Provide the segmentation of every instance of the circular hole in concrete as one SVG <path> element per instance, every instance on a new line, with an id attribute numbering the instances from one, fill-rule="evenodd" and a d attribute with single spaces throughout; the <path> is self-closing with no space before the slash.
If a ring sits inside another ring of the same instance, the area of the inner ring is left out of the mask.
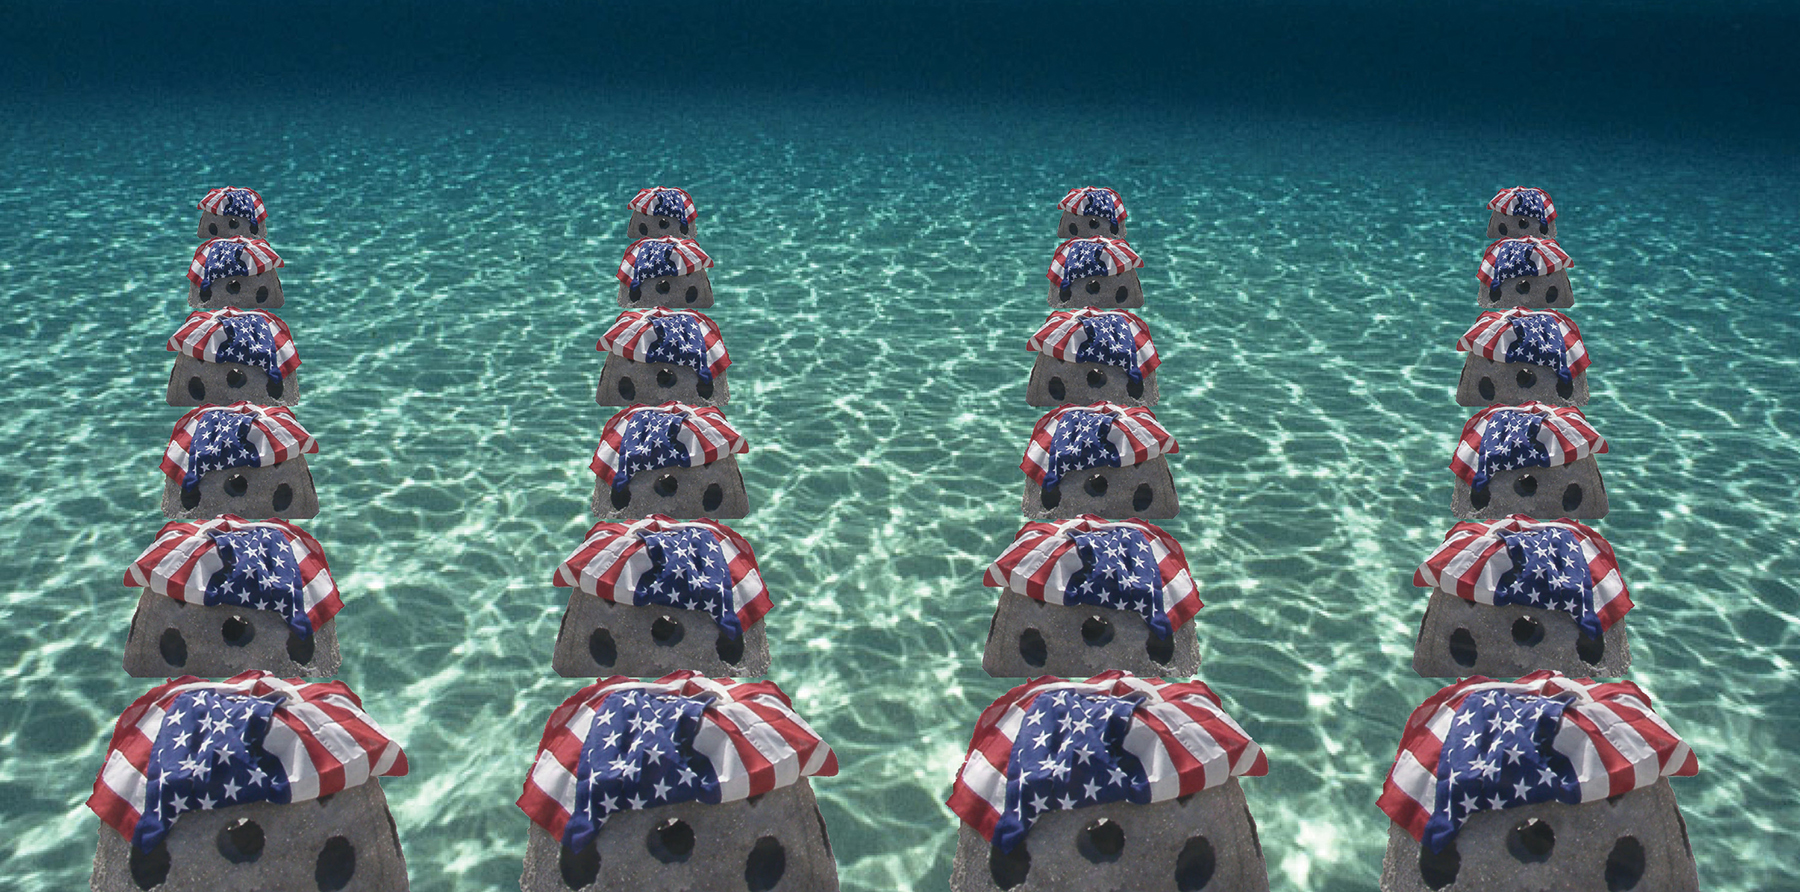
<path id="1" fill-rule="evenodd" d="M 1542 625 L 1537 619 L 1527 616 L 1521 616 L 1516 619 L 1512 626 L 1512 636 L 1515 642 L 1521 646 L 1532 647 L 1538 645 L 1543 640 L 1544 632 Z"/>
<path id="2" fill-rule="evenodd" d="M 629 489 L 624 487 L 611 489 L 610 498 L 610 504 L 616 510 L 622 510 L 628 507 L 631 502 L 631 495 Z"/>
<path id="3" fill-rule="evenodd" d="M 785 872 L 786 860 L 784 847 L 774 836 L 762 836 L 756 843 L 746 860 L 745 875 L 746 888 L 752 892 L 767 892 L 776 888 Z"/>
<path id="4" fill-rule="evenodd" d="M 1087 645 L 1097 647 L 1103 646 L 1111 642 L 1114 637 L 1113 625 L 1107 618 L 1097 615 L 1090 615 L 1083 623 L 1081 629 L 1082 638 Z"/>
<path id="5" fill-rule="evenodd" d="M 1097 230 L 1099 227 L 1099 221 L 1096 219 L 1091 217 L 1087 219 L 1088 226 L 1090 230 Z"/>
<path id="6" fill-rule="evenodd" d="M 1063 380 L 1060 376 L 1052 376 L 1047 383 L 1047 390 L 1052 399 L 1061 402 L 1066 398 L 1066 386 Z"/>
<path id="7" fill-rule="evenodd" d="M 1504 236 L 1509 233 L 1509 226 L 1503 222 L 1497 225 L 1497 231 L 1499 235 Z"/>
<path id="8" fill-rule="evenodd" d="M 1077 835 L 1076 843 L 1078 852 L 1091 863 L 1107 863 L 1119 860 L 1125 844 L 1125 833 L 1120 825 L 1106 818 L 1101 818 L 1085 826 Z"/>
<path id="9" fill-rule="evenodd" d="M 228 646 L 237 647 L 244 647 L 253 641 L 255 637 L 255 626 L 248 620 L 241 616 L 233 615 L 221 622 L 221 637 Z"/>
<path id="10" fill-rule="evenodd" d="M 198 486 L 191 488 L 183 488 L 180 495 L 180 502 L 183 508 L 189 510 L 195 509 L 199 506 L 201 499 L 200 491 Z"/>
<path id="11" fill-rule="evenodd" d="M 628 291 L 628 301 L 634 303 L 641 300 L 641 286 L 631 286 Z"/>
<path id="12" fill-rule="evenodd" d="M 1142 379 L 1128 379 L 1126 386 L 1127 395 L 1135 399 L 1142 399 L 1144 392 L 1144 385 Z"/>
<path id="13" fill-rule="evenodd" d="M 1119 233 L 1119 224 L 1116 222 L 1110 222 L 1109 224 L 1110 234 L 1117 236 Z"/>
<path id="14" fill-rule="evenodd" d="M 1420 877 L 1426 887 L 1432 890 L 1439 890 L 1454 883 L 1460 870 L 1460 857 L 1453 838 L 1442 851 L 1434 853 L 1421 844 L 1419 866 Z"/>
<path id="15" fill-rule="evenodd" d="M 722 662 L 733 665 L 742 661 L 744 654 L 744 645 L 742 632 L 737 638 L 732 638 L 721 631 L 715 643 L 715 652 Z"/>
<path id="16" fill-rule="evenodd" d="M 1604 659 L 1605 653 L 1604 637 L 1590 637 L 1578 630 L 1576 645 L 1577 656 L 1590 665 L 1597 665 Z"/>
<path id="17" fill-rule="evenodd" d="M 267 302 L 270 296 L 270 289 L 266 286 L 259 286 L 254 298 L 259 305 Z"/>
<path id="18" fill-rule="evenodd" d="M 1517 860 L 1524 863 L 1542 863 L 1548 861 L 1552 854 L 1555 846 L 1555 834 L 1553 829 L 1547 822 L 1535 817 L 1526 819 L 1513 827 L 1507 835 L 1507 851 Z"/>
<path id="19" fill-rule="evenodd" d="M 1149 509 L 1154 501 L 1154 492 L 1148 483 L 1141 483 L 1134 490 L 1132 501 L 1133 510 L 1141 512 Z"/>
<path id="20" fill-rule="evenodd" d="M 1517 294 L 1524 295 L 1528 295 L 1531 290 L 1531 282 L 1525 279 L 1521 279 L 1515 284 L 1514 289 Z"/>
<path id="21" fill-rule="evenodd" d="M 1493 380 L 1487 376 L 1482 376 L 1478 381 L 1477 388 L 1479 395 L 1486 400 L 1493 400 L 1496 392 Z"/>
<path id="22" fill-rule="evenodd" d="M 652 489 L 658 495 L 665 498 L 673 497 L 679 489 L 678 479 L 672 474 L 663 474 L 654 482 Z"/>
<path id="23" fill-rule="evenodd" d="M 1027 880 L 1030 870 L 1030 856 L 1026 842 L 1021 839 L 1011 852 L 1001 852 L 997 846 L 990 846 L 989 871 L 994 884 L 1002 890 L 1011 889 L 1023 884 Z"/>
<path id="24" fill-rule="evenodd" d="M 1531 497 L 1537 491 L 1537 480 L 1533 474 L 1523 474 L 1515 479 L 1513 486 L 1515 493 L 1522 497 Z"/>
<path id="25" fill-rule="evenodd" d="M 284 380 L 266 376 L 265 377 L 266 382 L 265 389 L 269 397 L 279 400 L 283 395 L 285 391 L 285 384 Z"/>
<path id="26" fill-rule="evenodd" d="M 1469 496 L 1471 507 L 1476 510 L 1481 510 L 1486 508 L 1490 501 L 1490 494 L 1488 488 L 1485 487 L 1477 489 L 1472 488 Z"/>
<path id="27" fill-rule="evenodd" d="M 701 379 L 697 381 L 696 390 L 697 395 L 703 399 L 711 399 L 714 393 L 714 385 L 712 380 L 708 379 Z"/>
<path id="28" fill-rule="evenodd" d="M 1104 387 L 1107 381 L 1107 374 L 1099 369 L 1088 370 L 1086 378 L 1089 387 L 1096 389 Z"/>
<path id="29" fill-rule="evenodd" d="M 225 289 L 228 294 L 236 295 L 241 292 L 242 285 L 240 280 L 233 278 L 226 281 Z"/>
<path id="30" fill-rule="evenodd" d="M 1474 637 L 1469 629 L 1459 627 L 1452 632 L 1449 641 L 1449 652 L 1452 659 L 1459 665 L 1467 667 L 1474 665 L 1478 657 L 1478 651 Z"/>
<path id="31" fill-rule="evenodd" d="M 1157 663 L 1166 665 L 1172 661 L 1174 654 L 1174 636 L 1160 637 L 1154 634 L 1148 634 L 1146 638 L 1145 648 L 1147 656 L 1152 660 Z"/>
<path id="32" fill-rule="evenodd" d="M 274 511 L 279 512 L 285 511 L 292 505 L 294 494 L 292 487 L 287 482 L 277 485 L 271 495 L 271 505 Z"/>
<path id="33" fill-rule="evenodd" d="M 320 892 L 335 892 L 346 887 L 354 876 L 356 865 L 355 848 L 345 836 L 334 836 L 327 841 L 319 853 L 315 867 L 315 882 Z"/>
<path id="34" fill-rule="evenodd" d="M 312 636 L 301 636 L 290 630 L 286 642 L 286 651 L 290 659 L 297 664 L 305 665 L 311 663 L 315 655 L 315 639 L 317 632 Z"/>
<path id="35" fill-rule="evenodd" d="M 1634 837 L 1629 835 L 1618 838 L 1607 858 L 1604 873 L 1608 892 L 1620 892 L 1636 888 L 1646 869 L 1646 855 L 1643 845 Z"/>
<path id="36" fill-rule="evenodd" d="M 1085 493 L 1094 498 L 1101 498 L 1106 494 L 1108 487 L 1108 482 L 1105 476 L 1098 474 L 1093 474 L 1085 481 L 1083 486 Z"/>
<path id="37" fill-rule="evenodd" d="M 234 389 L 242 388 L 247 383 L 248 379 L 245 373 L 239 369 L 233 368 L 226 371 L 226 382 L 228 387 Z"/>
<path id="38" fill-rule="evenodd" d="M 1176 887 L 1181 892 L 1197 892 L 1204 889 L 1213 877 L 1216 869 L 1216 854 L 1210 841 L 1205 836 L 1194 836 L 1189 839 L 1178 854 L 1175 873 Z"/>
<path id="39" fill-rule="evenodd" d="M 608 629 L 600 628 L 591 633 L 588 640 L 588 651 L 592 659 L 599 665 L 603 667 L 612 667 L 617 661 L 617 647 Z"/>
<path id="40" fill-rule="evenodd" d="M 1054 510 L 1060 503 L 1060 485 L 1041 488 L 1040 494 L 1040 503 L 1043 509 L 1048 510 Z"/>
<path id="41" fill-rule="evenodd" d="M 647 235 L 649 230 L 648 225 L 644 223 L 640 223 L 638 227 L 639 233 L 641 235 Z"/>
<path id="42" fill-rule="evenodd" d="M 228 228 L 234 230 L 238 229 L 240 225 L 240 221 L 234 217 L 228 217 L 227 222 Z"/>
<path id="43" fill-rule="evenodd" d="M 1516 375 L 1516 380 L 1519 387 L 1526 390 L 1534 388 L 1537 382 L 1537 377 L 1535 373 L 1528 369 L 1520 369 Z"/>
<path id="44" fill-rule="evenodd" d="M 692 827 L 681 819 L 669 818 L 659 823 L 647 834 L 645 844 L 648 851 L 658 861 L 665 864 L 679 863 L 687 861 L 694 848 L 695 836 Z"/>
<path id="45" fill-rule="evenodd" d="M 584 888 L 594 883 L 597 879 L 602 860 L 598 850 L 596 837 L 581 848 L 573 851 L 566 846 L 558 845 L 560 873 L 565 887 L 572 890 Z"/>
<path id="46" fill-rule="evenodd" d="M 710 483 L 704 490 L 702 496 L 702 509 L 708 512 L 713 512 L 720 508 L 723 502 L 723 489 L 718 483 Z"/>
<path id="47" fill-rule="evenodd" d="M 657 281 L 655 288 L 657 293 L 666 295 L 671 291 L 671 282 L 665 278 Z"/>
<path id="48" fill-rule="evenodd" d="M 657 220 L 658 230 L 665 230 L 669 228 L 672 222 L 667 218 L 658 216 Z"/>
<path id="49" fill-rule="evenodd" d="M 208 223 L 208 233 L 214 236 L 218 235 L 218 227 L 216 223 Z"/>
<path id="50" fill-rule="evenodd" d="M 128 867 L 134 884 L 140 889 L 147 890 L 154 889 L 164 883 L 171 867 L 171 861 L 165 841 L 159 843 L 148 852 L 144 852 L 136 844 L 129 845 Z"/>
<path id="51" fill-rule="evenodd" d="M 657 370 L 656 381 L 659 386 L 665 389 L 673 387 L 677 380 L 677 375 L 671 370 L 666 368 Z"/>
<path id="52" fill-rule="evenodd" d="M 251 235 L 258 235 L 260 227 L 259 224 L 254 221 L 249 221 L 248 228 Z"/>
<path id="53" fill-rule="evenodd" d="M 1541 235 L 1547 235 L 1549 227 L 1547 222 L 1538 222 L 1537 228 Z"/>
<path id="54" fill-rule="evenodd" d="M 159 639 L 159 654 L 166 664 L 177 667 L 184 666 L 187 658 L 187 650 L 184 638 L 179 630 L 174 628 L 166 628 Z"/>
<path id="55" fill-rule="evenodd" d="M 1555 388 L 1557 395 L 1565 399 L 1571 399 L 1574 391 L 1572 380 L 1564 380 L 1559 378 Z"/>
<path id="56" fill-rule="evenodd" d="M 658 646 L 671 647 L 679 643 L 684 638 L 684 631 L 680 622 L 672 616 L 665 614 L 658 617 L 651 625 L 651 637 Z"/>
<path id="57" fill-rule="evenodd" d="M 1047 660 L 1047 645 L 1041 632 L 1035 628 L 1028 628 L 1020 634 L 1018 645 L 1020 656 L 1026 664 L 1035 667 L 1043 667 Z"/>
<path id="58" fill-rule="evenodd" d="M 1063 285 L 1059 291 L 1059 301 L 1066 303 L 1072 301 L 1072 295 L 1071 288 L 1067 285 Z"/>
<path id="59" fill-rule="evenodd" d="M 222 827 L 216 839 L 216 845 L 219 852 L 230 863 L 248 863 L 256 861 L 262 853 L 265 841 L 263 829 L 255 822 L 243 817 Z"/>
<path id="60" fill-rule="evenodd" d="M 1561 501 L 1562 506 L 1565 511 L 1574 511 L 1582 504 L 1584 493 L 1579 483 L 1570 483 L 1565 487 Z"/>
<path id="61" fill-rule="evenodd" d="M 684 297 L 685 303 L 692 304 L 697 302 L 699 295 L 699 291 L 697 286 L 690 285 L 686 290 Z"/>
<path id="62" fill-rule="evenodd" d="M 1098 294 L 1101 289 L 1101 284 L 1096 280 L 1089 280 L 1084 287 L 1087 293 L 1091 295 Z"/>
<path id="63" fill-rule="evenodd" d="M 1077 224 L 1071 222 L 1068 227 L 1068 234 L 1071 236 L 1077 236 L 1079 233 L 1079 229 Z"/>
<path id="64" fill-rule="evenodd" d="M 1560 290 L 1558 286 L 1552 285 L 1547 290 L 1545 294 L 1544 300 L 1547 305 L 1558 302 L 1560 295 Z"/>
<path id="65" fill-rule="evenodd" d="M 620 397 L 627 400 L 631 400 L 635 398 L 636 392 L 635 384 L 632 378 L 628 376 L 619 379 L 616 385 L 616 390 Z"/>
<path id="66" fill-rule="evenodd" d="M 688 235 L 690 232 L 690 224 L 684 221 L 679 223 L 678 230 L 682 235 Z"/>
<path id="67" fill-rule="evenodd" d="M 1124 304 L 1130 296 L 1128 288 L 1121 286 L 1115 291 L 1114 298 L 1116 304 Z"/>
<path id="68" fill-rule="evenodd" d="M 187 385 L 187 391 L 190 397 L 199 401 L 204 401 L 206 398 L 206 391 L 203 380 L 196 376 L 191 377 Z"/>

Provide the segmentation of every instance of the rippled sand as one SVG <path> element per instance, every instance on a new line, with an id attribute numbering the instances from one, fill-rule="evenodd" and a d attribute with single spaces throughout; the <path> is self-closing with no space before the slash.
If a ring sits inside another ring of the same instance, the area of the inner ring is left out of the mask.
<path id="1" fill-rule="evenodd" d="M 514 104 L 430 100 L 408 108 L 316 100 L 251 115 L 243 144 L 204 138 L 173 103 L 91 108 L 82 122 L 31 108 L 0 139 L 0 217 L 18 222 L 0 237 L 0 441 L 11 445 L 0 476 L 0 825 L 6 873 L 22 892 L 83 886 L 99 822 L 83 806 L 116 714 L 150 685 L 124 676 L 120 654 L 136 594 L 120 577 L 160 525 L 158 460 L 179 410 L 161 404 L 200 194 L 215 184 L 253 185 L 266 196 L 307 389 L 296 414 L 318 436 L 319 537 L 343 592 L 343 677 L 408 751 L 414 773 L 384 784 L 420 892 L 516 888 L 528 823 L 514 805 L 547 713 L 581 684 L 552 674 L 549 656 L 566 595 L 548 581 L 587 526 L 588 459 L 606 411 L 592 402 L 630 193 L 644 184 L 684 185 L 696 197 L 732 367 L 729 418 L 750 440 L 742 466 L 753 514 L 734 525 L 755 547 L 776 608 L 767 618 L 775 679 L 840 756 L 841 775 L 815 781 L 846 890 L 943 889 L 954 847 L 955 819 L 942 804 L 980 708 L 1011 686 L 978 667 L 994 597 L 979 578 L 1019 525 L 1020 453 L 1038 412 L 1024 405 L 1028 338 L 1042 318 L 1058 197 L 1073 184 L 1110 184 L 1124 195 L 1162 366 L 1159 418 L 1178 439 L 1179 537 L 1201 586 L 1201 675 L 1270 755 L 1270 775 L 1245 781 L 1277 890 L 1373 889 L 1387 832 L 1374 801 L 1407 712 L 1439 685 L 1412 675 L 1409 649 L 1426 601 L 1409 576 L 1450 525 L 1448 455 L 1466 412 L 1453 403 L 1488 197 L 1498 185 L 1543 184 L 1557 197 L 1582 329 L 1594 359 L 1589 416 L 1614 447 L 1602 460 L 1613 513 L 1597 525 L 1617 548 L 1632 595 L 1633 676 L 1700 755 L 1701 775 L 1675 783 L 1707 889 L 1769 889 L 1800 871 L 1794 672 L 1800 412 L 1791 220 L 1800 185 L 1793 169 L 1722 151 L 1706 155 L 1571 138 L 1524 162 L 1492 157 L 1482 136 L 1360 125 L 1145 119 L 1110 130 L 1116 149 L 1072 145 L 1057 113 L 751 102 L 693 109 L 690 139 L 669 146 L 631 131 L 628 111 L 540 97 Z"/>

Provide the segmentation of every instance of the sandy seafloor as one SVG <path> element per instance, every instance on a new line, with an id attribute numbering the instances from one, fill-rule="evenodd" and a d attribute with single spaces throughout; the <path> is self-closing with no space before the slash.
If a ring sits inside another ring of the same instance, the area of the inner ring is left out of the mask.
<path id="1" fill-rule="evenodd" d="M 1614 447 L 1601 461 L 1613 512 L 1597 525 L 1617 548 L 1632 595 L 1632 675 L 1699 755 L 1700 775 L 1673 781 L 1707 890 L 1782 889 L 1800 869 L 1800 721 L 1794 710 L 1800 391 L 1792 229 L 1800 179 L 1790 161 L 1704 144 L 1659 146 L 1570 129 L 1508 152 L 1492 136 L 1396 123 L 1148 114 L 1072 143 L 1052 113 L 832 103 L 826 98 L 689 106 L 680 141 L 656 141 L 632 129 L 630 109 L 538 96 L 399 103 L 294 100 L 235 113 L 232 136 L 208 131 L 180 100 L 12 111 L 0 140 L 0 352 L 0 854 L 7 887 L 26 892 L 84 887 L 99 823 L 84 806 L 114 717 L 152 682 L 125 677 L 119 660 L 135 596 L 120 577 L 160 526 L 158 459 L 179 411 L 162 403 L 200 196 L 211 185 L 254 185 L 266 196 L 303 370 L 299 417 L 316 435 L 320 517 L 303 525 L 323 542 L 347 606 L 338 618 L 345 679 L 408 752 L 413 773 L 384 783 L 419 892 L 516 888 L 528 823 L 514 805 L 546 715 L 582 683 L 553 675 L 548 658 L 566 596 L 549 578 L 588 526 L 589 456 L 606 413 L 592 401 L 630 193 L 645 184 L 685 185 L 696 197 L 732 365 L 729 417 L 751 442 L 742 465 L 753 511 L 735 526 L 754 546 L 777 607 L 767 618 L 776 679 L 840 757 L 842 773 L 814 781 L 847 891 L 944 889 L 957 825 L 943 803 L 979 709 L 1011 686 L 978 666 L 994 596 L 979 577 L 1020 524 L 1018 459 L 1037 413 L 1022 402 L 1060 195 L 1072 185 L 1109 184 L 1125 195 L 1162 368 L 1158 417 L 1178 439 L 1179 537 L 1201 587 L 1201 676 L 1270 755 L 1269 775 L 1244 781 L 1276 890 L 1363 890 L 1376 886 L 1388 822 L 1373 805 L 1407 712 L 1439 685 L 1411 673 L 1409 648 L 1426 600 L 1409 575 L 1448 529 L 1459 334 L 1471 320 L 1486 200 L 1499 185 L 1542 184 L 1555 196 L 1592 363 L 1589 416 Z"/>

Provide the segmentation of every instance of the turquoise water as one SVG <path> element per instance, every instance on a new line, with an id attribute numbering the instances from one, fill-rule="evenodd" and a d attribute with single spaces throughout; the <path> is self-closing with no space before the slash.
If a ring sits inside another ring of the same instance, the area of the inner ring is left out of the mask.
<path id="1" fill-rule="evenodd" d="M 1632 595 L 1633 677 L 1699 754 L 1700 775 L 1673 781 L 1708 890 L 1781 889 L 1800 868 L 1800 720 L 1794 717 L 1800 383 L 1791 229 L 1800 179 L 1790 159 L 1708 142 L 1656 144 L 1573 128 L 1512 152 L 1480 132 L 1377 121 L 1143 113 L 1096 143 L 1071 143 L 1052 109 L 756 98 L 686 106 L 685 140 L 672 144 L 633 132 L 630 109 L 550 95 L 489 99 L 441 95 L 407 101 L 293 97 L 244 114 L 235 139 L 198 130 L 183 101 L 9 111 L 0 143 L 0 291 L 9 312 L 0 326 L 0 619 L 0 857 L 13 889 L 81 888 L 99 824 L 84 805 L 115 716 L 151 682 L 124 677 L 119 658 L 136 593 L 120 577 L 161 524 L 157 464 L 178 411 L 162 403 L 200 194 L 215 184 L 252 185 L 267 198 L 305 380 L 298 416 L 318 438 L 319 537 L 342 591 L 343 676 L 408 753 L 414 771 L 384 784 L 420 892 L 516 888 L 528 823 L 514 805 L 547 713 L 581 685 L 549 671 L 550 651 L 567 594 L 548 581 L 587 527 L 588 459 L 607 411 L 592 402 L 630 194 L 644 184 L 683 185 L 696 196 L 732 366 L 729 417 L 751 443 L 741 460 L 753 514 L 733 524 L 754 545 L 776 606 L 767 619 L 776 679 L 841 758 L 841 774 L 815 781 L 846 890 L 944 889 L 957 825 L 943 803 L 978 711 L 1012 684 L 984 676 L 978 662 L 994 599 L 979 577 L 1018 527 L 1022 446 L 1038 413 L 1023 402 L 1060 195 L 1074 184 L 1109 184 L 1124 195 L 1162 365 L 1157 416 L 1177 438 L 1178 536 L 1201 586 L 1201 675 L 1271 758 L 1269 776 L 1245 780 L 1276 890 L 1365 890 L 1377 885 L 1387 818 L 1373 806 L 1406 714 L 1439 685 L 1412 675 L 1409 649 L 1426 600 L 1409 576 L 1450 525 L 1448 456 L 1466 411 L 1453 403 L 1486 211 L 1496 186 L 1536 183 L 1554 194 L 1593 364 L 1589 416 L 1614 447 L 1601 461 L 1613 512 L 1596 526 L 1616 545 Z"/>

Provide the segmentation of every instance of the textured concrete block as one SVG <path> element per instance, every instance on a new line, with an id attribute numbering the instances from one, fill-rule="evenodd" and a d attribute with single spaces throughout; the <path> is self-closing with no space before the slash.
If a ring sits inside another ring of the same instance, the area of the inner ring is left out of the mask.
<path id="1" fill-rule="evenodd" d="M 705 309 L 713 307 L 713 291 L 706 270 L 698 270 L 690 274 L 645 278 L 635 287 L 620 283 L 617 301 L 620 308 L 639 309 L 650 307 L 664 307 L 678 309 Z"/>
<path id="2" fill-rule="evenodd" d="M 1577 805 L 1552 802 L 1475 813 L 1458 832 L 1454 842 L 1441 853 L 1430 854 L 1401 827 L 1391 823 L 1381 882 L 1382 892 L 1608 892 L 1612 889 L 1644 892 L 1698 892 L 1697 871 L 1685 827 L 1667 778 L 1611 799 Z"/>
<path id="3" fill-rule="evenodd" d="M 575 589 L 562 620 L 553 655 L 553 669 L 563 677 L 592 679 L 617 675 L 654 679 L 685 668 L 711 677 L 726 676 L 740 678 L 767 676 L 771 660 L 763 622 L 751 623 L 736 640 L 725 635 L 707 611 L 654 605 L 620 605 Z"/>
<path id="4" fill-rule="evenodd" d="M 692 224 L 680 218 L 661 215 L 649 215 L 634 211 L 628 223 L 628 239 L 657 238 L 668 236 L 676 236 L 690 238 L 698 238 L 697 219 Z"/>
<path id="5" fill-rule="evenodd" d="M 198 238 L 202 240 L 243 236 L 268 240 L 266 228 L 252 217 L 243 217 L 232 215 L 223 215 L 202 210 L 197 232 Z"/>
<path id="6" fill-rule="evenodd" d="M 1133 382 L 1122 368 L 1101 363 L 1069 362 L 1039 352 L 1027 384 L 1027 404 L 1035 407 L 1054 408 L 1065 404 L 1088 405 L 1102 401 L 1131 406 L 1153 407 L 1159 398 L 1154 370 L 1144 373 L 1141 382 Z"/>
<path id="7" fill-rule="evenodd" d="M 536 823 L 530 824 L 521 885 L 523 892 L 768 892 L 834 892 L 839 888 L 836 867 L 825 825 L 806 777 L 748 800 L 712 804 L 686 802 L 645 809 L 615 811 L 588 847 L 571 852 Z"/>
<path id="8" fill-rule="evenodd" d="M 1584 406 L 1589 400 L 1589 390 L 1586 372 L 1573 375 L 1568 383 L 1561 382 L 1553 368 L 1526 363 L 1502 363 L 1471 352 L 1466 359 L 1457 390 L 1456 400 L 1460 406 L 1483 407 L 1496 404 L 1513 405 L 1536 401 L 1555 406 Z"/>
<path id="9" fill-rule="evenodd" d="M 1529 216 L 1521 216 L 1491 211 L 1486 234 L 1489 239 L 1529 236 L 1554 240 L 1558 238 L 1556 223 L 1554 219 L 1546 223 Z"/>
<path id="10" fill-rule="evenodd" d="M 992 677 L 1030 678 L 1047 675 L 1084 679 L 1115 668 L 1146 677 L 1190 677 L 1197 673 L 1200 661 L 1195 627 L 1191 621 L 1174 629 L 1168 638 L 1156 638 L 1141 615 L 1133 611 L 1090 605 L 1067 606 L 1042 602 L 1003 588 L 990 627 L 982 661 L 983 669 Z"/>
<path id="11" fill-rule="evenodd" d="M 1102 467 L 1073 472 L 1055 487 L 1047 490 L 1027 477 L 1022 509 L 1025 516 L 1034 520 L 1062 520 L 1090 513 L 1112 519 L 1130 518 L 1167 519 L 1178 515 L 1178 502 L 1171 473 L 1165 456 L 1157 456 L 1141 464 L 1117 468 Z"/>
<path id="12" fill-rule="evenodd" d="M 1064 210 L 1059 222 L 1058 233 L 1059 238 L 1087 238 L 1099 236 L 1128 240 L 1126 221 L 1113 221 L 1101 216 L 1080 215 Z"/>
<path id="13" fill-rule="evenodd" d="M 673 400 L 694 406 L 723 407 L 729 402 L 729 394 L 726 378 L 728 370 L 718 371 L 710 382 L 701 381 L 696 370 L 685 366 L 666 363 L 637 362 L 612 353 L 607 353 L 596 395 L 597 404 L 611 406 L 627 406 L 640 403 L 657 404 Z"/>
<path id="14" fill-rule="evenodd" d="M 193 407 L 208 404 L 226 405 L 244 400 L 263 405 L 295 406 L 299 400 L 299 370 L 291 371 L 280 380 L 272 379 L 263 368 L 232 362 L 207 362 L 184 355 L 177 355 L 167 389 L 167 401 L 170 406 Z"/>
<path id="15" fill-rule="evenodd" d="M 329 677 L 337 675 L 341 663 L 335 617 L 305 638 L 295 635 L 278 612 L 226 605 L 210 606 L 190 604 L 151 591 L 142 592 L 125 644 L 124 669 L 131 676 L 141 678 L 166 678 L 189 674 L 207 678 L 226 678 L 254 668 L 285 677 Z"/>
<path id="16" fill-rule="evenodd" d="M 1200 892 L 1266 892 L 1269 888 L 1267 869 L 1254 821 L 1236 777 L 1225 783 L 1179 799 L 1143 805 L 1120 802 L 1042 813 L 1025 838 L 1011 853 L 1002 854 L 967 824 L 959 824 L 958 844 L 949 885 L 953 892 L 1067 892 Z"/>
<path id="17" fill-rule="evenodd" d="M 1523 514 L 1537 518 L 1567 517 L 1580 520 L 1603 519 L 1608 509 L 1606 494 L 1595 457 L 1590 455 L 1571 464 L 1553 468 L 1522 468 L 1493 471 L 1485 491 L 1475 494 L 1467 481 L 1456 478 L 1452 501 L 1452 515 L 1462 519 L 1498 519 L 1514 514 Z"/>
<path id="18" fill-rule="evenodd" d="M 196 491 L 185 491 L 179 481 L 166 477 L 162 506 L 165 516 L 174 519 L 210 519 L 227 513 L 247 518 L 277 517 L 286 520 L 307 519 L 317 516 L 319 506 L 316 490 L 303 455 L 266 467 L 234 467 L 202 474 Z"/>
<path id="19" fill-rule="evenodd" d="M 320 799 L 287 804 L 259 802 L 218 809 L 189 811 L 177 818 L 167 838 L 146 854 L 109 827 L 101 825 L 90 889 L 94 892 L 313 892 L 404 892 L 410 888 L 403 853 L 378 779 L 372 780 Z"/>
<path id="20" fill-rule="evenodd" d="M 284 300 L 278 269 L 258 274 L 245 276 L 231 276 L 212 281 L 205 287 L 189 281 L 188 307 L 210 309 L 229 307 L 240 309 L 276 309 L 283 306 Z"/>
<path id="21" fill-rule="evenodd" d="M 1492 678 L 1516 678 L 1540 669 L 1554 670 L 1571 677 L 1623 678 L 1631 663 L 1625 616 L 1616 620 L 1599 639 L 1588 638 L 1567 612 L 1520 605 L 1494 606 L 1474 603 L 1443 591 L 1433 589 L 1415 642 L 1414 669 L 1421 677 L 1460 678 L 1479 674 Z"/>
<path id="22" fill-rule="evenodd" d="M 1484 309 L 1519 307 L 1530 309 L 1566 309 L 1573 305 L 1573 295 L 1566 270 L 1559 270 L 1548 275 L 1536 276 L 1521 276 L 1501 281 L 1498 288 L 1492 289 L 1478 282 L 1478 305 Z"/>
<path id="23" fill-rule="evenodd" d="M 678 519 L 734 519 L 747 517 L 749 506 L 741 474 L 734 455 L 726 455 L 711 463 L 696 467 L 670 467 L 634 474 L 624 491 L 614 491 L 597 477 L 590 505 L 594 515 L 601 519 L 639 519 L 655 513 Z"/>
<path id="24" fill-rule="evenodd" d="M 1119 275 L 1082 277 L 1064 283 L 1065 287 L 1060 288 L 1052 281 L 1048 291 L 1048 305 L 1054 309 L 1072 309 L 1078 307 L 1089 307 L 1099 309 L 1126 309 L 1144 307 L 1144 298 L 1137 270 L 1124 270 Z"/>

